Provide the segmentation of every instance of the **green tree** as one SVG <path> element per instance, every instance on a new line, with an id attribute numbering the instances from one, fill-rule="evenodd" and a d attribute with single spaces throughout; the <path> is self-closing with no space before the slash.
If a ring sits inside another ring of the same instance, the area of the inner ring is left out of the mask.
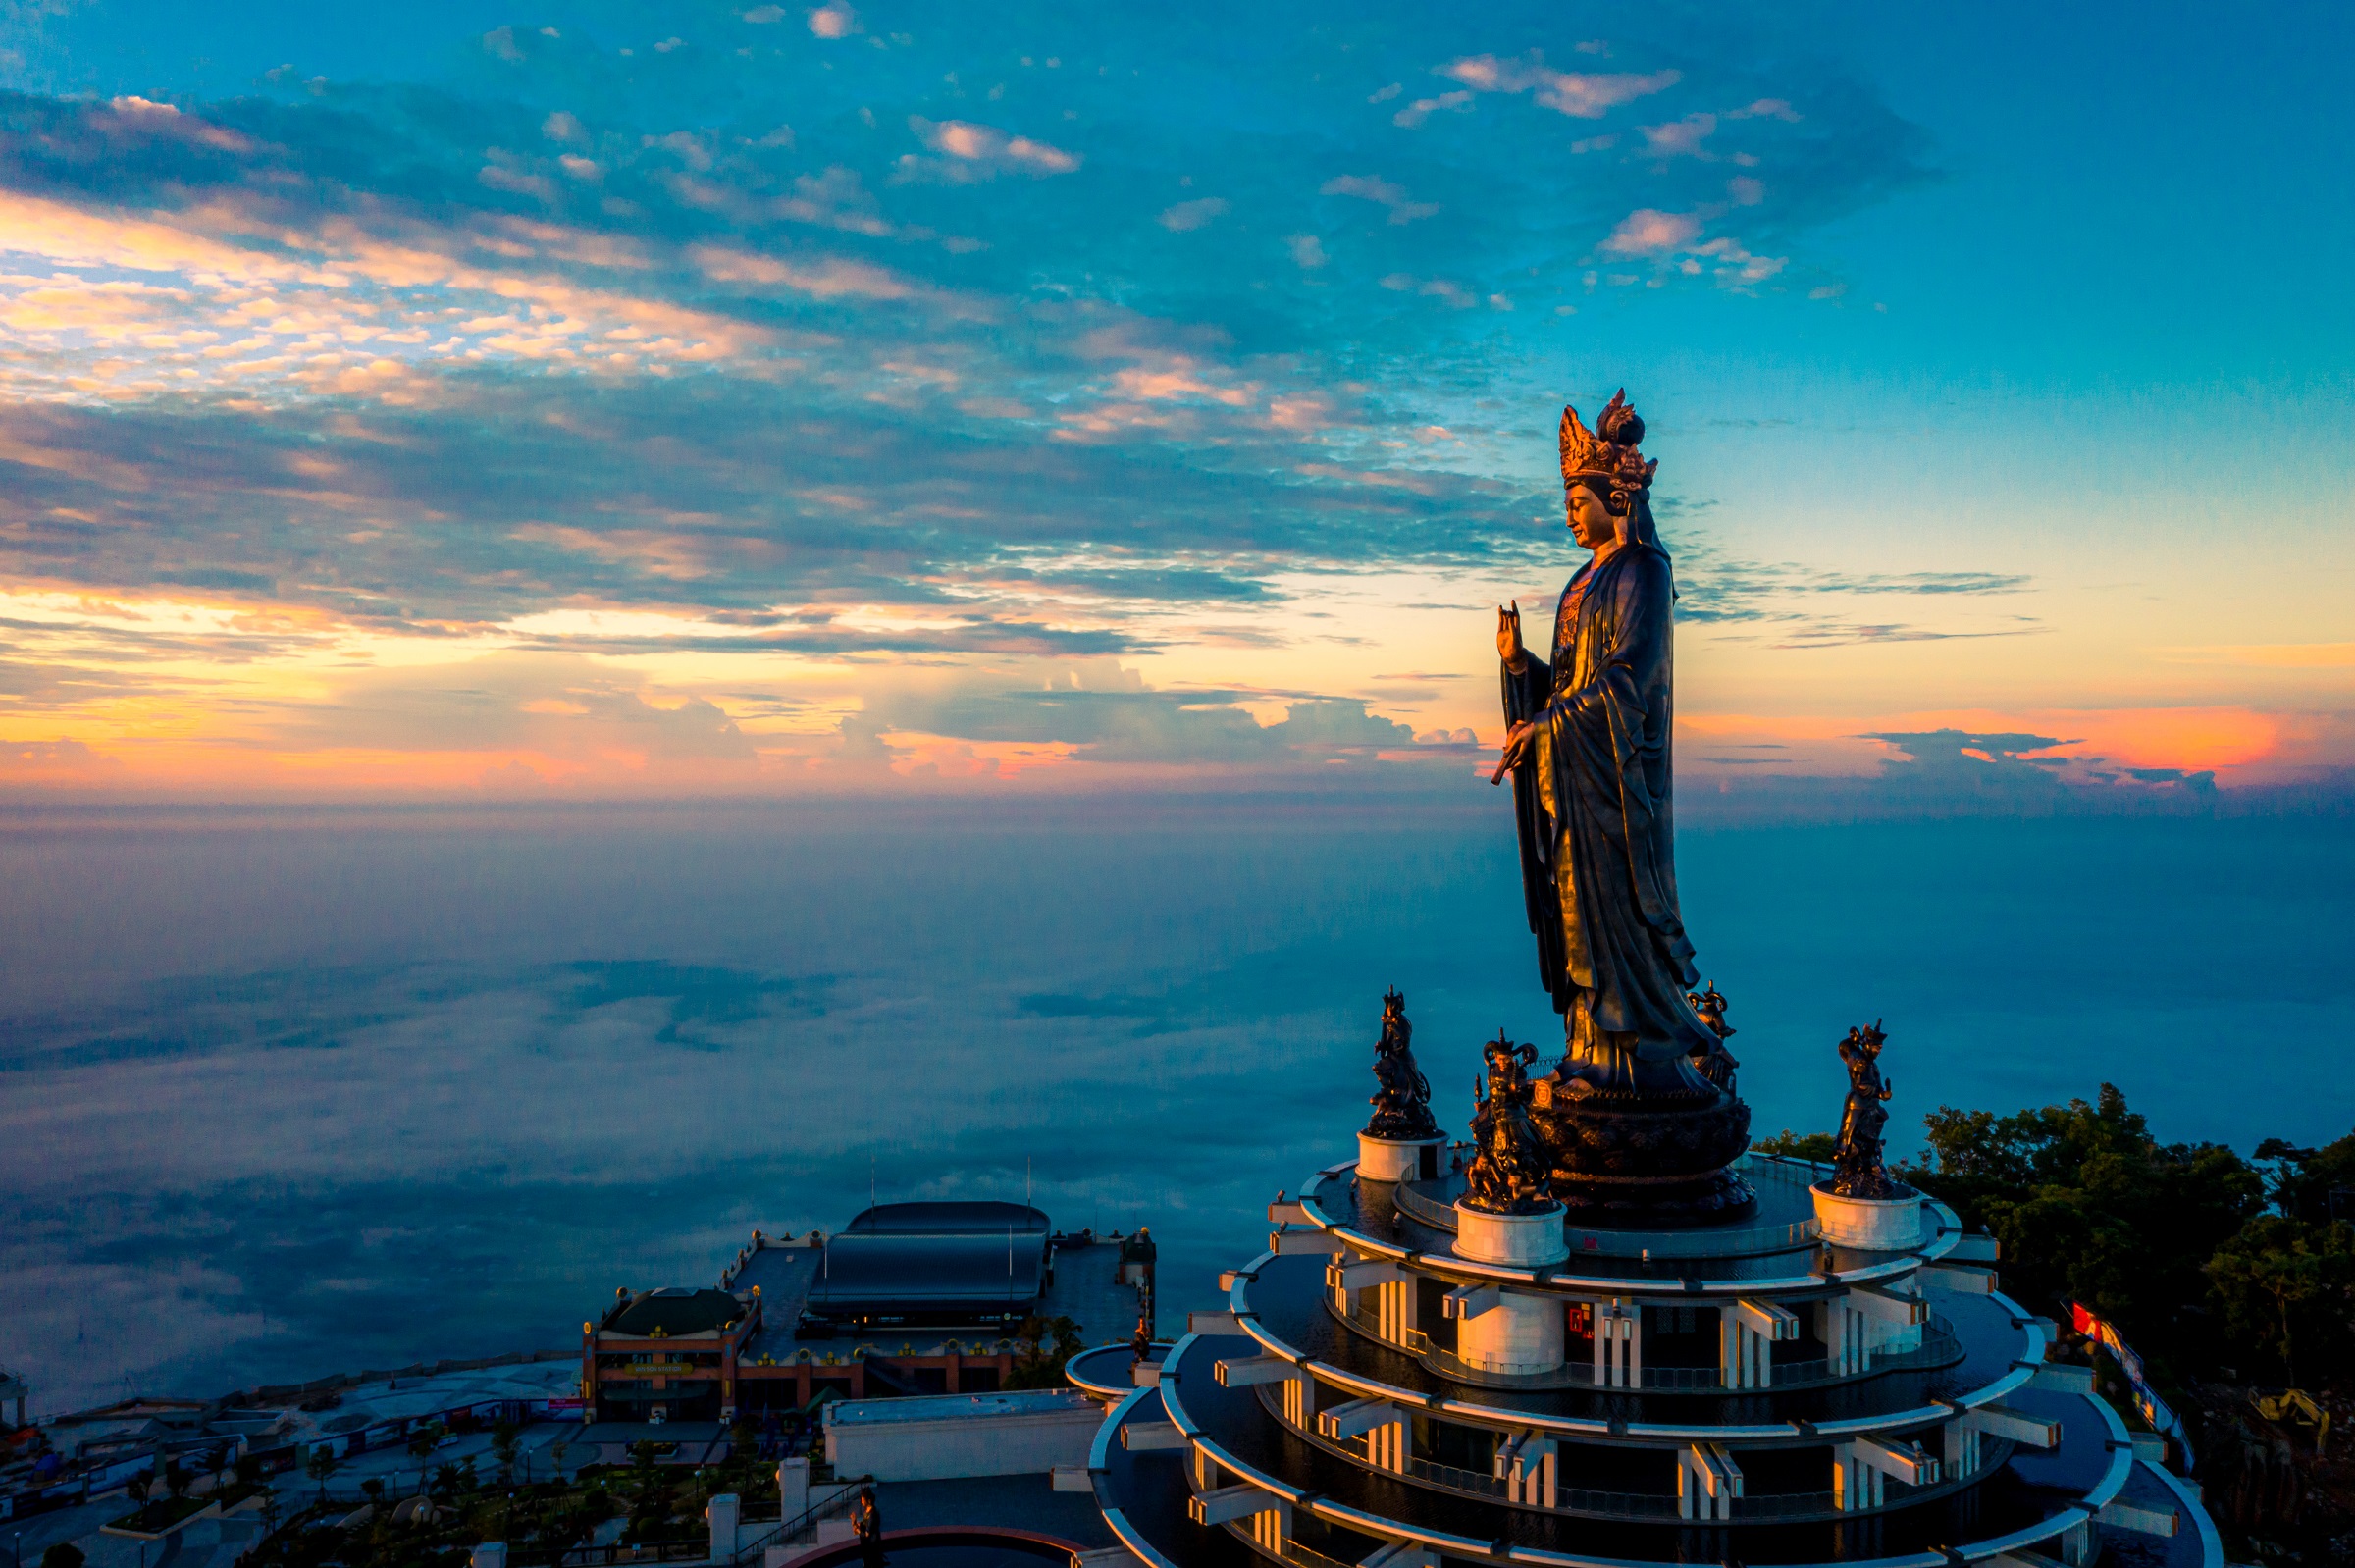
<path id="1" fill-rule="evenodd" d="M 2228 1333 L 2238 1342 L 2256 1347 L 2272 1359 L 2291 1385 L 2312 1378 L 2320 1385 L 2337 1385 L 2355 1361 L 2349 1342 L 2355 1338 L 2355 1227 L 2343 1222 L 2321 1224 L 2270 1214 L 2256 1218 L 2216 1252 L 2206 1271 Z"/>
<path id="2" fill-rule="evenodd" d="M 1082 1348 L 1077 1324 L 1066 1315 L 1049 1319 L 1033 1314 L 1026 1317 L 1016 1333 L 1017 1349 L 1005 1385 L 1009 1389 L 1052 1387 L 1066 1385 L 1065 1363 Z"/>
<path id="3" fill-rule="evenodd" d="M 1787 1128 L 1777 1134 L 1754 1141 L 1752 1146 L 1752 1152 L 1767 1155 L 1776 1155 L 1824 1164 L 1832 1163 L 1837 1149 L 1837 1136 L 1827 1132 L 1799 1133 Z"/>
<path id="4" fill-rule="evenodd" d="M 2355 1131 L 2319 1149 L 2300 1148 L 2275 1137 L 2258 1144 L 2255 1160 L 2271 1167 L 2268 1197 L 2284 1217 L 2319 1222 L 2355 1218 Z"/>
<path id="5" fill-rule="evenodd" d="M 82 1568 L 87 1561 L 86 1556 L 81 1550 L 70 1542 L 61 1542 L 52 1544 L 43 1551 L 38 1568 Z"/>
<path id="6" fill-rule="evenodd" d="M 503 1486 L 511 1481 L 514 1467 L 519 1449 L 520 1428 L 514 1423 L 502 1419 L 495 1424 L 493 1434 L 493 1449 L 500 1468 L 500 1481 Z"/>
<path id="7" fill-rule="evenodd" d="M 1954 1206 L 1966 1227 L 1985 1227 L 2001 1241 L 2006 1290 L 2057 1316 L 2073 1300 L 2113 1321 L 2148 1359 L 2213 1358 L 2213 1335 L 2202 1333 L 2198 1317 L 2208 1293 L 2205 1268 L 2214 1251 L 2261 1210 L 2264 1184 L 2260 1173 L 2230 1150 L 2216 1144 L 2160 1144 L 2115 1085 L 2103 1084 L 2093 1105 L 2081 1100 L 2004 1116 L 1944 1106 L 1924 1119 L 1929 1159 L 1896 1174 Z"/>
<path id="8" fill-rule="evenodd" d="M 181 1465 L 177 1460 L 168 1458 L 165 1462 L 163 1474 L 168 1495 L 176 1500 L 185 1495 L 193 1480 L 192 1473 Z"/>
<path id="9" fill-rule="evenodd" d="M 371 1505 L 380 1503 L 386 1488 L 386 1482 L 380 1477 L 370 1477 L 361 1482 L 361 1491 Z"/>
<path id="10" fill-rule="evenodd" d="M 155 1478 L 153 1471 L 139 1473 L 131 1478 L 126 1487 L 127 1493 L 144 1510 L 152 1490 Z"/>

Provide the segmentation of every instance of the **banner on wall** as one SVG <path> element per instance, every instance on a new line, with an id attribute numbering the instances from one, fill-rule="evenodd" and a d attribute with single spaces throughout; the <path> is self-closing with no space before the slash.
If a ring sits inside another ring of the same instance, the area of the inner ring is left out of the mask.
<path id="1" fill-rule="evenodd" d="M 2138 1412 L 2150 1427 L 2178 1446 L 2181 1456 L 2181 1472 L 2188 1474 L 2196 1462 L 2184 1424 L 2147 1383 L 2142 1361 L 2112 1325 L 2081 1304 L 2070 1302 L 2072 1327 L 2078 1334 L 2096 1339 L 2106 1347 L 2126 1376 Z"/>

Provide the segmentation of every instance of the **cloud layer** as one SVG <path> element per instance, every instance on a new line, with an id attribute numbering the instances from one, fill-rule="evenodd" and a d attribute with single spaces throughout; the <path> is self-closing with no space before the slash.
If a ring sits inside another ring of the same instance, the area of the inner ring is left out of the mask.
<path id="1" fill-rule="evenodd" d="M 1597 31 L 1536 8 L 1401 26 L 1343 12 L 1286 31 L 1100 16 L 1057 19 L 829 5 L 655 17 L 624 9 L 448 37 L 434 63 L 346 78 L 270 60 L 231 87 L 124 80 L 66 95 L 41 87 L 71 56 L 57 29 L 21 36 L 15 86 L 0 71 L 0 724 L 12 784 L 184 789 L 771 790 L 853 778 L 1107 779 L 1427 766 L 1459 778 L 1495 717 L 1469 682 L 1402 699 L 1379 668 L 1477 669 L 1486 601 L 1567 575 L 1544 439 L 1553 407 L 1675 309 L 1837 315 L 1845 284 L 1825 227 L 1933 178 L 1925 139 L 1856 77 L 1761 46 L 1755 29 Z M 2042 576 L 1989 556 L 1927 570 L 1790 564 L 1716 528 L 1701 432 L 1652 407 L 1687 623 L 1720 645 L 1788 653 L 2018 638 L 2051 630 Z M 1913 726 L 1930 703 L 1848 704 L 1850 734 Z"/>

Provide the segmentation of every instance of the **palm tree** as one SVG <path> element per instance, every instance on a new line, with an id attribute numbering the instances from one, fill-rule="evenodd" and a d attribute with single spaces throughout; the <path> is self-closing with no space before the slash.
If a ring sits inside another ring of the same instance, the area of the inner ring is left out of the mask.
<path id="1" fill-rule="evenodd" d="M 501 1485 L 511 1481 L 519 1446 L 519 1428 L 512 1422 L 500 1420 L 494 1427 L 493 1449 L 499 1462 Z"/>
<path id="2" fill-rule="evenodd" d="M 324 1504 L 326 1497 L 326 1486 L 329 1479 L 340 1466 L 340 1461 L 328 1445 L 322 1444 L 313 1448 L 304 1465 L 305 1474 L 319 1483 L 319 1501 Z"/>

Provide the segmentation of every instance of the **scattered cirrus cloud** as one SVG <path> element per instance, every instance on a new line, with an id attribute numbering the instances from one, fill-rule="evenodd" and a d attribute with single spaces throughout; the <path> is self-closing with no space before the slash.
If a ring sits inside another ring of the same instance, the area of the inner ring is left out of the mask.
<path id="1" fill-rule="evenodd" d="M 1218 650 L 1334 647 L 1379 635 L 1302 609 L 1315 580 L 1357 573 L 1511 572 L 1529 554 L 1527 451 L 1477 421 L 1432 462 L 1425 431 L 1463 425 L 1447 392 L 1545 321 L 1565 280 L 1519 254 L 1596 252 L 1633 212 L 1701 215 L 1672 247 L 1642 252 L 1671 289 L 1695 267 L 1780 287 L 1707 213 L 1740 207 L 1753 234 L 1786 235 L 1904 182 L 1917 157 L 1873 98 L 1724 60 L 1556 72 L 1542 55 L 1399 47 L 1319 126 L 1207 112 L 1173 80 L 1116 68 L 1118 27 L 1095 18 L 1053 56 L 1016 49 L 980 15 L 915 35 L 875 31 L 846 5 L 668 20 L 631 40 L 574 27 L 498 27 L 440 76 L 371 83 L 262 70 L 246 92 L 0 93 L 0 451 L 12 482 L 0 496 L 0 709 L 41 768 L 235 766 L 236 756 L 317 757 L 306 777 L 333 778 L 379 733 L 368 777 L 452 777 L 461 756 L 557 770 L 785 768 L 851 744 L 893 756 L 874 665 L 901 658 L 951 671 L 1029 658 L 1149 661 L 1155 691 L 1230 690 Z M 1032 747 L 998 763 L 1171 755 L 1189 736 L 1207 765 L 1277 765 L 1335 714 L 1452 736 L 1468 724 L 1320 676 L 1280 706 L 1238 699 L 1129 741 L 1071 733 L 1065 703 L 1024 739 L 921 733 L 923 746 Z M 1587 125 L 1645 104 L 1649 121 L 1777 101 L 1807 117 L 1804 142 L 1763 111 L 1744 120 L 1750 198 L 1642 158 L 1563 163 L 1529 117 L 1465 115 L 1447 137 L 1398 137 L 1394 117 L 1471 108 L 1483 96 L 1517 96 Z M 1272 63 L 1229 75 L 1272 103 L 1299 85 Z M 159 744 L 123 753 L 127 693 Z M 473 680 L 487 696 L 472 719 L 450 694 Z M 1439 93 L 1378 90 L 1433 75 Z M 1096 708 L 1161 712 L 1134 695 Z M 1416 749 L 1385 730 L 1377 758 Z"/>
<path id="2" fill-rule="evenodd" d="M 841 0 L 830 0 L 830 3 L 810 10 L 807 14 L 807 25 L 811 34 L 822 39 L 840 39 L 862 30 L 856 11 Z"/>
<path id="3" fill-rule="evenodd" d="M 1637 210 L 1620 221 L 1603 240 L 1601 248 L 1607 253 L 1622 256 L 1657 256 L 1674 252 L 1690 245 L 1701 232 L 1702 226 L 1698 216 L 1690 213 L 1678 214 L 1647 208 Z"/>
<path id="4" fill-rule="evenodd" d="M 928 161 L 912 154 L 903 156 L 899 168 L 900 178 L 944 178 L 956 183 L 992 177 L 1009 170 L 1039 178 L 1075 173 L 1082 165 L 1079 156 L 1046 142 L 985 125 L 957 121 L 934 122 L 914 114 L 907 123 L 921 143 L 943 158 Z"/>
<path id="5" fill-rule="evenodd" d="M 1176 233 L 1186 233 L 1208 227 L 1230 209 L 1230 203 L 1223 198 L 1205 197 L 1174 204 L 1162 212 L 1157 220 L 1164 228 Z"/>
<path id="6" fill-rule="evenodd" d="M 1438 204 L 1412 201 L 1403 187 L 1376 177 L 1340 176 L 1326 182 L 1320 188 L 1320 194 L 1350 196 L 1375 203 L 1387 209 L 1387 222 L 1393 225 L 1403 225 L 1436 215 L 1440 210 Z"/>
<path id="7" fill-rule="evenodd" d="M 1530 94 L 1534 102 L 1564 115 L 1582 119 L 1598 119 L 1616 106 L 1660 93 L 1684 79 L 1679 70 L 1665 70 L 1648 74 L 1565 73 L 1545 67 L 1542 51 L 1533 49 L 1523 57 L 1508 60 L 1490 54 L 1460 58 L 1441 68 L 1440 73 L 1478 93 Z"/>

